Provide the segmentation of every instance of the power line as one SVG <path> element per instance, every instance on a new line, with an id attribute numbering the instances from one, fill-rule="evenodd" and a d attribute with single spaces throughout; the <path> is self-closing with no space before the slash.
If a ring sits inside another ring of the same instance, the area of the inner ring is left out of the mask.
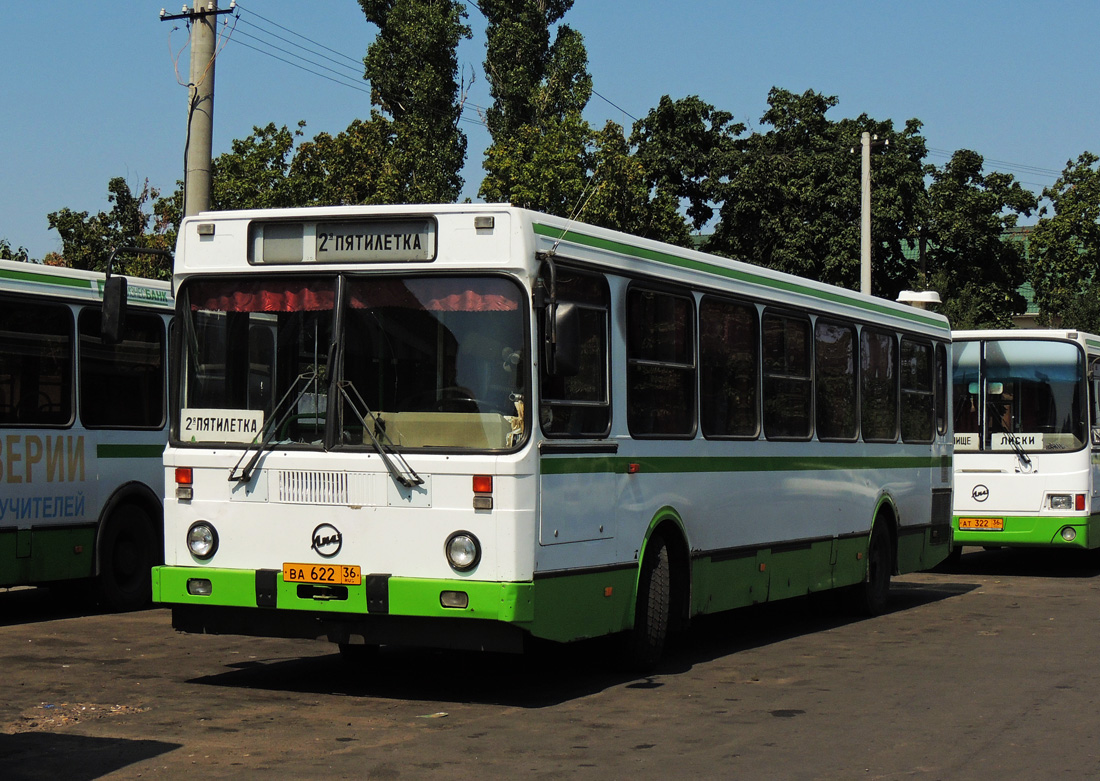
<path id="1" fill-rule="evenodd" d="M 243 6 L 238 3 L 236 7 L 249 13 L 266 22 L 295 36 L 304 40 L 313 45 L 330 52 L 357 65 L 361 65 L 361 61 L 324 45 L 273 21 L 254 11 Z"/>

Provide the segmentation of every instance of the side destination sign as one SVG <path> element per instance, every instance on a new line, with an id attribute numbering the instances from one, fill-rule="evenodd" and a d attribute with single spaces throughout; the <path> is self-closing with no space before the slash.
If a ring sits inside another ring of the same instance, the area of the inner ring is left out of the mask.
<path id="1" fill-rule="evenodd" d="M 225 442 L 248 443 L 258 440 L 263 429 L 263 420 L 264 414 L 262 410 L 234 410 L 189 408 L 181 410 L 180 439 L 186 442 Z"/>

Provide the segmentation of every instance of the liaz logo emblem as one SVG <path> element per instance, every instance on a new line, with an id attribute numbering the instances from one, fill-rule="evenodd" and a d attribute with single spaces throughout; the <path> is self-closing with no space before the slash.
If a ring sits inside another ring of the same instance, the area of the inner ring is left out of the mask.
<path id="1" fill-rule="evenodd" d="M 985 502 L 989 497 L 989 490 L 985 485 L 979 484 L 974 487 L 972 491 L 972 498 L 977 502 Z"/>
<path id="2" fill-rule="evenodd" d="M 327 523 L 319 525 L 313 530 L 311 548 L 321 556 L 327 558 L 332 558 L 338 554 L 342 546 L 342 534 L 333 526 Z"/>

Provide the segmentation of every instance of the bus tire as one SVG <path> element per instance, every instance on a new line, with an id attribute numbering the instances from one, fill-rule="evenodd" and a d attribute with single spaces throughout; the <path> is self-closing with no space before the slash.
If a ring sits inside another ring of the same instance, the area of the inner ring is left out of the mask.
<path id="1" fill-rule="evenodd" d="M 858 612 L 867 616 L 881 615 L 885 610 L 889 594 L 893 565 L 893 559 L 891 551 L 891 536 L 884 523 L 874 523 L 868 547 L 867 575 L 862 583 L 858 584 L 856 594 L 856 607 Z"/>
<path id="2" fill-rule="evenodd" d="M 671 569 L 668 547 L 661 535 L 655 533 L 647 545 L 640 573 L 633 629 L 627 634 L 627 664 L 636 671 L 646 671 L 653 667 L 661 657 L 668 634 L 671 609 Z"/>
<path id="3" fill-rule="evenodd" d="M 99 592 L 102 605 L 110 611 L 122 612 L 140 609 L 150 604 L 152 593 L 151 570 L 157 561 L 156 538 L 149 515 L 137 504 L 125 503 L 116 508 L 108 518 L 101 539 L 99 562 Z"/>

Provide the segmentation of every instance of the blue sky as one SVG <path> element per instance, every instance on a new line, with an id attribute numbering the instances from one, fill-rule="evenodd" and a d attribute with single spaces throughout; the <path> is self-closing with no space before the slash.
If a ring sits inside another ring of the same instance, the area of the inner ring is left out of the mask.
<path id="1" fill-rule="evenodd" d="M 594 125 L 611 119 L 628 126 L 666 95 L 696 95 L 757 128 L 771 86 L 838 96 L 832 119 L 865 114 L 901 127 L 909 117 L 922 120 L 932 163 L 942 166 L 957 148 L 971 148 L 986 157 L 987 169 L 1011 173 L 1036 192 L 1053 183 L 1067 161 L 1087 150 L 1098 153 L 1100 2 L 899 2 L 848 0 L 809 2 L 736 2 L 732 0 L 578 0 L 564 20 L 584 35 L 596 92 L 587 113 Z M 0 76 L 0 237 L 38 257 L 61 249 L 59 235 L 48 229 L 47 214 L 64 207 L 94 213 L 107 209 L 107 181 L 122 175 L 136 191 L 145 180 L 167 192 L 182 175 L 187 93 L 176 79 L 187 77 L 187 32 L 180 23 L 159 21 L 160 2 L 10 3 L 4 7 L 5 57 Z M 371 108 L 359 64 L 374 34 L 355 0 L 240 0 L 240 18 L 217 63 L 213 154 L 229 151 L 231 141 L 268 122 L 291 127 L 305 119 L 307 135 L 338 132 Z M 469 136 L 465 194 L 476 200 L 487 136 L 475 110 L 490 103 L 484 75 L 484 20 L 471 5 L 468 18 L 475 35 L 458 52 L 465 75 L 475 74 L 463 129 Z M 321 52 L 325 60 L 270 36 L 267 32 Z M 274 55 L 323 74 L 313 74 L 268 55 Z M 300 59 L 307 56 L 336 74 Z M 179 13 L 182 0 L 167 8 Z"/>

